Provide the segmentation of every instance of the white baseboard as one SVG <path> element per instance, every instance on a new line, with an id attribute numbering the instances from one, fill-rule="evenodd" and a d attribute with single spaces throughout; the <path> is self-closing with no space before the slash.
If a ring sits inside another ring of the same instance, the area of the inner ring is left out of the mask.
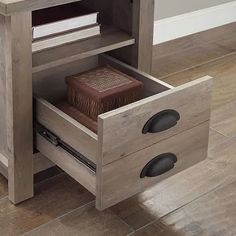
<path id="1" fill-rule="evenodd" d="M 228 3 L 200 10 L 168 18 L 155 21 L 154 24 L 154 37 L 153 44 L 159 44 L 167 41 L 186 36 L 192 34 L 210 29 L 234 22 L 236 22 L 236 0 Z"/>

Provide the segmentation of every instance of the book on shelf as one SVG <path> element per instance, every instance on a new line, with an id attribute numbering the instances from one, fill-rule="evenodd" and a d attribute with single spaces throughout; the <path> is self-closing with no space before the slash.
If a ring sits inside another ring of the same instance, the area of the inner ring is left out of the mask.
<path id="1" fill-rule="evenodd" d="M 100 34 L 100 26 L 99 24 L 95 24 L 95 25 L 87 27 L 81 28 L 74 30 L 65 32 L 61 34 L 54 35 L 50 37 L 46 37 L 39 40 L 34 40 L 32 46 L 32 51 L 34 52 L 41 51 L 46 49 L 56 47 L 65 44 L 72 43 L 72 42 L 91 37 L 95 36 Z"/>
<path id="2" fill-rule="evenodd" d="M 48 36 L 65 32 L 97 24 L 97 20 L 98 12 L 97 12 L 86 7 L 77 2 L 72 3 L 68 4 L 33 11 L 32 16 L 32 26 L 33 26 L 32 30 L 33 40 L 42 38 Z"/>

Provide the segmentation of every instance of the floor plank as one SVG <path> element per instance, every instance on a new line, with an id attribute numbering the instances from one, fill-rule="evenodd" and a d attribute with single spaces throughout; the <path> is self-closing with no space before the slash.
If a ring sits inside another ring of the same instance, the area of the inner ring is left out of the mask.
<path id="1" fill-rule="evenodd" d="M 127 223 L 135 229 L 138 229 L 142 227 L 156 219 L 160 218 L 169 213 L 183 206 L 209 192 L 223 185 L 233 182 L 236 178 L 235 171 L 236 167 L 235 158 L 233 155 L 228 157 L 228 161 L 222 160 L 215 161 L 215 160 L 208 159 L 191 168 L 163 181 L 155 186 L 136 196 L 120 203 L 113 207 L 111 210 Z"/>
<path id="2" fill-rule="evenodd" d="M 161 219 L 161 222 L 167 226 L 173 232 L 183 236 L 186 235 L 197 236 L 201 235 L 208 236 L 231 236 L 236 234 L 236 224 L 235 226 L 236 218 L 236 182 L 235 182 L 216 190 L 197 200 L 193 202 L 173 213 Z M 163 236 L 162 232 L 160 235 Z"/>
<path id="3" fill-rule="evenodd" d="M 220 145 L 225 142 L 227 142 L 231 139 L 224 136 L 224 135 L 211 128 L 210 127 L 209 136 L 209 143 L 208 152 L 208 156 L 213 157 L 215 156 L 215 149 L 217 149 L 219 145 Z"/>
<path id="4" fill-rule="evenodd" d="M 127 223 L 136 229 L 138 229 L 158 218 L 173 211 L 214 189 L 228 183 L 232 182 L 236 177 L 235 173 L 236 163 L 236 140 L 232 140 L 224 136 L 213 130 L 210 133 L 209 159 L 161 183 L 141 194 L 125 201 L 112 208 L 113 211 Z"/>
<path id="5" fill-rule="evenodd" d="M 230 138 L 232 137 L 227 137 L 212 129 L 210 129 L 209 145 L 208 152 L 208 159 L 210 160 L 214 160 L 215 162 L 233 166 L 233 168 L 236 168 L 236 137 Z M 233 174 L 233 176 L 236 176 L 236 174 Z"/>
<path id="6" fill-rule="evenodd" d="M 213 130 L 210 131 L 209 154 L 209 158 L 195 166 L 158 184 L 152 188 L 149 189 L 143 193 L 136 196 L 114 206 L 111 210 L 115 213 L 127 223 L 132 226 L 136 230 L 165 215 L 177 209 L 211 191 L 222 186 L 232 182 L 236 179 L 235 168 L 236 170 L 236 139 L 229 138 Z"/>
<path id="7" fill-rule="evenodd" d="M 228 49 L 229 50 L 235 50 L 236 43 L 235 39 L 236 35 L 236 22 L 225 25 L 202 32 L 196 33 L 191 35 L 166 42 L 159 44 L 154 46 L 153 57 L 154 55 L 154 60 L 165 56 L 169 56 L 185 50 L 194 48 L 195 47 L 200 46 L 204 44 L 211 44 L 213 43 L 219 45 Z"/>
<path id="8" fill-rule="evenodd" d="M 223 106 L 213 111 L 211 117 L 211 127 L 215 130 L 224 135 L 228 137 L 236 137 L 236 101 L 233 101 L 233 102 L 226 104 Z"/>
<path id="9" fill-rule="evenodd" d="M 226 56 L 215 61 L 199 66 L 193 68 L 173 75 L 161 78 L 160 79 L 172 85 L 177 86 L 196 79 L 206 75 L 211 75 L 214 79 L 213 94 L 212 105 L 212 109 L 218 108 L 228 103 L 232 102 L 236 100 L 236 85 L 235 81 L 236 67 L 236 53 L 234 53 Z"/>
<path id="10" fill-rule="evenodd" d="M 13 236 L 19 235 L 35 228 L 50 221 L 55 218 L 64 214 L 87 203 L 92 201 L 94 198 L 91 194 L 80 185 L 67 176 L 63 175 L 63 176 L 53 178 L 45 182 L 38 184 L 35 189 L 35 197 L 30 200 L 16 206 L 9 202 L 7 198 L 0 200 L 0 219 L 1 235 L 6 236 Z"/>
<path id="11" fill-rule="evenodd" d="M 153 74 L 158 77 L 166 76 L 170 74 L 179 72 L 201 64 L 204 64 L 210 61 L 226 55 L 235 51 L 236 49 L 236 23 L 232 23 L 227 25 L 219 27 L 202 32 L 190 35 L 190 36 L 181 38 L 160 44 L 154 46 L 153 61 Z"/>
<path id="12" fill-rule="evenodd" d="M 8 188 L 7 179 L 0 174 L 0 200 L 8 195 Z"/>
<path id="13" fill-rule="evenodd" d="M 154 235 L 158 236 L 162 233 L 166 232 L 168 229 L 168 228 L 159 222 L 154 222 L 156 223 L 149 224 L 149 225 L 138 230 L 128 235 L 129 236 L 156 236 Z"/>
<path id="14" fill-rule="evenodd" d="M 232 52 L 233 51 L 232 49 L 228 49 L 216 44 L 217 43 L 212 43 L 210 44 L 206 44 L 194 47 L 174 54 L 159 58 L 154 58 L 153 63 L 153 74 L 157 77 L 161 77 L 166 76 L 170 74 L 178 72 L 185 69 L 190 68 L 199 64 L 202 64 L 212 60 L 226 55 Z M 157 65 L 159 66 L 154 66 Z"/>
<path id="15" fill-rule="evenodd" d="M 31 236 L 38 236 L 47 235 L 56 236 L 58 235 L 63 236 L 67 236 L 71 235 L 76 236 L 125 236 L 133 231 L 129 226 L 121 221 L 121 220 L 108 210 L 101 212 L 95 209 L 94 203 L 82 207 L 71 212 L 61 217 L 50 222 L 50 223 L 36 229 L 24 235 Z"/>
<path id="16" fill-rule="evenodd" d="M 226 236 L 231 236 L 236 235 L 236 224 L 235 226 L 236 218 L 236 182 L 226 185 L 211 192 L 192 202 L 172 213 L 171 213 L 131 234 L 133 236 L 151 236 L 155 235 L 162 236 Z"/>
<path id="17" fill-rule="evenodd" d="M 208 152 L 209 159 L 214 159 L 212 160 L 219 161 L 230 162 L 235 164 L 236 162 L 236 139 L 235 137 L 233 138 L 226 137 L 222 135 L 215 131 L 211 131 L 210 140 L 210 144 Z M 214 134 L 211 132 L 215 132 Z"/>

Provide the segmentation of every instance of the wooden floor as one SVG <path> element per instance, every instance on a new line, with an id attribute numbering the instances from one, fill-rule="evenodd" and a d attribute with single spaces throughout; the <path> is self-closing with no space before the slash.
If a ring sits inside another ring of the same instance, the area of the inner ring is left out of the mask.
<path id="1" fill-rule="evenodd" d="M 213 98 L 210 139 L 209 156 L 207 160 L 177 175 L 158 184 L 150 189 L 103 212 L 98 212 L 94 207 L 94 197 L 80 185 L 63 173 L 46 180 L 39 179 L 35 186 L 36 197 L 17 206 L 12 205 L 7 199 L 7 181 L 0 175 L 0 236 L 8 236 L 23 235 L 37 236 L 72 236 L 76 235 L 83 236 L 152 236 L 156 235 L 167 236 L 179 235 L 204 236 L 221 236 L 236 235 L 236 23 L 235 23 L 200 34 L 178 40 L 174 43 L 168 43 L 154 47 L 153 74 L 170 84 L 177 85 L 197 78 L 207 74 L 215 78 Z"/>

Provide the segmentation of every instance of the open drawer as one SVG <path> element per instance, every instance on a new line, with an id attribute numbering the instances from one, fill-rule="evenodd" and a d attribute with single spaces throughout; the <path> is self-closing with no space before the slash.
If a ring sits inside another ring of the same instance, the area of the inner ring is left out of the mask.
<path id="1" fill-rule="evenodd" d="M 149 75 L 139 71 L 107 55 L 103 55 L 99 57 L 99 64 L 108 64 L 143 82 L 145 91 L 143 99 L 139 101 L 98 116 L 98 134 L 94 133 L 58 109 L 51 103 L 42 98 L 36 98 L 35 105 L 35 127 L 37 131 L 35 142 L 37 149 L 79 182 L 96 196 L 96 205 L 98 209 L 103 210 L 141 191 L 157 182 L 189 167 L 206 158 L 207 153 L 209 125 L 212 79 L 207 76 L 175 88 Z"/>

